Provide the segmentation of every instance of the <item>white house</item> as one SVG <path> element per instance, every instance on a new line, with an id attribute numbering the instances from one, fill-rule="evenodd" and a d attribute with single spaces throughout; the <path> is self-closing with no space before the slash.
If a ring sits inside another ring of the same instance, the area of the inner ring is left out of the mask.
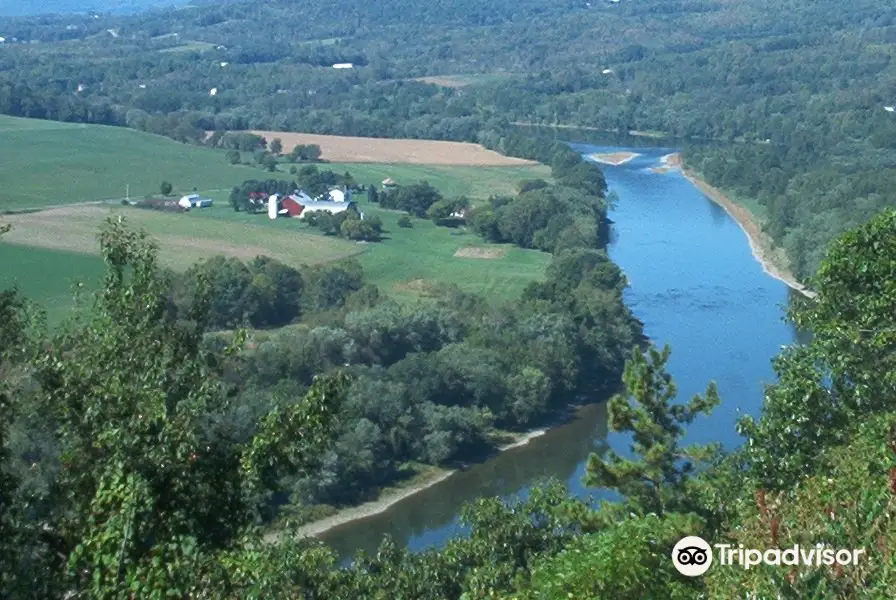
<path id="1" fill-rule="evenodd" d="M 351 202 L 351 190 L 346 190 L 344 191 L 338 188 L 334 188 L 328 192 L 327 196 L 330 201 L 335 202 Z"/>
<path id="2" fill-rule="evenodd" d="M 213 205 L 213 200 L 201 197 L 199 194 L 184 195 L 178 202 L 178 205 L 186 209 L 195 208 L 205 208 Z"/>
<path id="3" fill-rule="evenodd" d="M 349 69 L 353 68 L 353 63 L 337 63 L 332 65 L 332 68 L 337 69 Z"/>
<path id="4" fill-rule="evenodd" d="M 884 106 L 884 109 L 888 112 L 892 112 L 890 113 L 896 112 L 896 106 Z"/>

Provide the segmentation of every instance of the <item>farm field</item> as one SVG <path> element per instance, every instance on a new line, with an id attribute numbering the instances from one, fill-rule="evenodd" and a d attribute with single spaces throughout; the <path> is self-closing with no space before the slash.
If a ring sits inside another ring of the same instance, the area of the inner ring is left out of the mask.
<path id="1" fill-rule="evenodd" d="M 119 127 L 75 124 L 0 116 L 0 183 L 0 212 L 101 200 L 124 198 L 128 184 L 131 196 L 138 197 L 157 192 L 163 179 L 172 182 L 176 191 L 228 189 L 246 179 L 258 177 L 260 171 L 249 167 L 227 165 L 222 151 L 182 144 L 166 138 Z"/>
<path id="2" fill-rule="evenodd" d="M 0 257 L 4 266 L 0 286 L 16 285 L 48 310 L 50 321 L 58 321 L 71 305 L 71 286 L 74 281 L 98 282 L 103 270 L 96 236 L 105 217 L 121 214 L 135 227 L 143 229 L 159 243 L 161 264 L 179 271 L 206 257 L 221 254 L 249 260 L 262 253 L 292 265 L 327 263 L 356 255 L 370 281 L 398 300 L 411 301 L 424 297 L 437 283 L 456 283 L 460 288 L 498 300 L 517 296 L 529 281 L 542 277 L 550 256 L 509 246 L 488 246 L 466 230 L 437 227 L 429 221 L 414 219 L 414 228 L 397 228 L 399 213 L 368 203 L 364 193 L 355 197 L 364 212 L 382 218 L 387 237 L 380 243 L 361 244 L 322 235 L 293 219 L 268 220 L 266 216 L 234 212 L 228 203 L 230 188 L 247 179 L 292 178 L 287 172 L 269 173 L 253 167 L 228 165 L 221 151 L 181 144 L 161 137 L 126 129 L 0 116 L 0 131 L 5 143 L 0 146 L 0 214 L 0 222 L 11 224 L 14 229 L 0 239 Z M 381 162 L 335 162 L 319 164 L 318 168 L 351 173 L 357 182 L 376 185 L 389 176 L 402 185 L 427 180 L 446 197 L 465 195 L 475 202 L 496 194 L 514 194 L 521 180 L 550 177 L 550 168 L 533 163 L 492 166 L 412 164 L 421 155 L 384 155 Z M 98 201 L 122 198 L 128 182 L 132 198 L 157 193 L 161 180 L 173 182 L 176 194 L 197 190 L 216 201 L 213 207 L 182 214 L 144 210 Z M 485 151 L 474 145 L 462 145 L 466 150 Z"/>
<path id="3" fill-rule="evenodd" d="M 429 220 L 412 219 L 413 228 L 399 228 L 396 221 L 403 213 L 365 204 L 362 208 L 365 213 L 380 216 L 389 239 L 373 244 L 359 258 L 366 276 L 387 294 L 399 300 L 408 301 L 423 297 L 438 283 L 453 283 L 466 291 L 479 294 L 488 300 L 500 301 L 518 297 L 529 282 L 542 279 L 551 258 L 549 254 L 533 250 L 525 250 L 509 245 L 486 244 L 479 236 L 462 228 L 455 229 L 437 226 Z"/>
<path id="4" fill-rule="evenodd" d="M 64 319 L 74 305 L 74 285 L 78 282 L 83 283 L 86 289 L 96 289 L 101 282 L 104 269 L 103 261 L 98 255 L 94 256 L 57 250 L 27 246 L 0 241 L 0 263 L 3 267 L 0 271 L 0 290 L 16 286 L 25 297 L 38 303 L 46 312 L 48 324 L 55 325 Z"/>
<path id="5" fill-rule="evenodd" d="M 341 173 L 347 171 L 360 183 L 379 186 L 384 179 L 392 177 L 399 185 L 415 183 L 425 179 L 446 197 L 466 196 L 472 199 L 485 200 L 491 195 L 514 194 L 518 191 L 517 185 L 523 180 L 539 178 L 550 180 L 550 168 L 544 165 L 489 167 L 418 165 L 399 164 L 331 163 L 320 166 Z"/>
<path id="6" fill-rule="evenodd" d="M 227 203 L 227 193 L 218 193 L 213 207 L 175 216 L 185 220 L 216 222 L 227 231 L 239 229 L 265 230 L 274 235 L 300 236 L 325 247 L 335 244 L 355 254 L 364 269 L 367 280 L 381 287 L 382 291 L 398 299 L 408 301 L 425 296 L 435 283 L 455 283 L 465 290 L 501 300 L 518 296 L 528 282 L 542 277 L 551 258 L 548 254 L 516 248 L 511 245 L 487 245 L 476 235 L 461 228 L 455 229 L 437 226 L 428 220 L 412 219 L 414 227 L 409 229 L 397 227 L 397 219 L 404 213 L 381 208 L 377 205 L 368 203 L 362 194 L 357 205 L 367 215 L 377 215 L 383 222 L 386 238 L 381 242 L 362 244 L 351 243 L 334 237 L 322 236 L 298 220 L 283 218 L 272 221 L 264 214 L 251 215 L 234 211 Z M 136 224 L 132 214 L 147 212 L 154 216 L 161 213 L 133 209 L 121 212 Z M 457 252 L 469 248 L 486 248 L 485 252 Z M 200 231 L 206 232 L 214 228 L 204 223 Z M 326 262 L 328 254 L 314 257 Z M 188 266 L 193 263 L 191 258 L 181 261 Z"/>
<path id="7" fill-rule="evenodd" d="M 355 137 L 269 131 L 251 131 L 262 136 L 269 142 L 276 138 L 281 139 L 284 153 L 289 153 L 297 144 L 315 144 L 320 146 L 322 159 L 333 162 L 368 163 L 392 163 L 471 166 L 506 166 L 535 165 L 533 161 L 504 156 L 477 144 L 457 142 L 422 140 Z"/>
<path id="8" fill-rule="evenodd" d="M 266 218 L 258 214 L 257 223 L 207 218 L 198 210 L 187 214 L 163 212 L 126 207 L 79 205 L 5 216 L 4 221 L 12 225 L 12 230 L 3 237 L 2 244 L 19 244 L 80 254 L 99 255 L 97 234 L 104 219 L 110 216 L 122 216 L 136 228 L 144 230 L 158 242 L 160 262 L 165 266 L 179 270 L 185 269 L 201 259 L 220 254 L 250 260 L 259 255 L 267 255 L 294 266 L 327 262 L 351 256 L 362 251 L 363 247 L 355 243 L 336 238 L 328 238 L 294 228 L 265 226 Z"/>

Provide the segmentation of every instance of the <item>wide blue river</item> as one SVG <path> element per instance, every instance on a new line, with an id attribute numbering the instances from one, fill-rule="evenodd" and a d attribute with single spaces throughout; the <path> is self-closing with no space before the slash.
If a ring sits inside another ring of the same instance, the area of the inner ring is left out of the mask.
<path id="1" fill-rule="evenodd" d="M 704 391 L 709 380 L 716 381 L 723 402 L 711 416 L 693 422 L 685 441 L 703 443 L 718 441 L 730 449 L 742 442 L 735 430 L 736 419 L 743 414 L 757 414 L 762 402 L 764 385 L 774 380 L 771 360 L 782 346 L 794 342 L 797 332 L 782 319 L 791 292 L 785 284 L 767 275 L 752 255 L 746 236 L 737 223 L 678 172 L 656 173 L 650 169 L 658 165 L 662 156 L 676 149 L 638 148 L 639 157 L 621 166 L 603 168 L 610 188 L 619 198 L 610 214 L 614 222 L 610 254 L 630 279 L 626 300 L 654 344 L 673 347 L 669 367 L 683 399 Z M 444 544 L 451 537 L 465 533 L 458 516 L 462 505 L 480 496 L 524 497 L 531 485 L 549 476 L 567 482 L 572 493 L 581 497 L 600 497 L 580 483 L 588 454 L 610 447 L 626 455 L 629 439 L 619 434 L 607 435 L 605 406 L 597 405 L 584 408 L 576 420 L 482 464 L 471 468 L 396 504 L 383 513 L 334 528 L 320 537 L 348 559 L 359 550 L 374 551 L 386 534 L 415 551 Z M 576 144 L 572 146 L 583 154 L 627 150 Z"/>

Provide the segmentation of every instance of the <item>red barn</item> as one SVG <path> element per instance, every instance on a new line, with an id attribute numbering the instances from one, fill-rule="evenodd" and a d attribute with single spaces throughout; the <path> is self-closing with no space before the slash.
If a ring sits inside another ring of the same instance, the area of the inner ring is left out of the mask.
<path id="1" fill-rule="evenodd" d="M 304 206 L 298 202 L 296 198 L 292 196 L 290 196 L 283 199 L 281 203 L 281 209 L 286 210 L 289 217 L 300 217 L 303 210 L 304 210 Z"/>

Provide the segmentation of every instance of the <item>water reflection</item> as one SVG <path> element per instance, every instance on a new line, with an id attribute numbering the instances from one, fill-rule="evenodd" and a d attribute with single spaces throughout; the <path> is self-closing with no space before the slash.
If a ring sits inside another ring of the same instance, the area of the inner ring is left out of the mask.
<path id="1" fill-rule="evenodd" d="M 509 497 L 518 494 L 529 485 L 552 478 L 577 484 L 579 466 L 589 454 L 606 448 L 607 425 L 605 403 L 581 408 L 576 419 L 533 440 L 525 446 L 510 450 L 485 463 L 457 473 L 447 480 L 393 506 L 388 512 L 388 518 L 377 515 L 332 529 L 320 537 L 343 556 L 349 556 L 361 549 L 372 552 L 386 534 L 391 534 L 398 544 L 418 550 L 464 532 L 457 517 L 462 506 L 480 497 L 494 496 Z"/>

